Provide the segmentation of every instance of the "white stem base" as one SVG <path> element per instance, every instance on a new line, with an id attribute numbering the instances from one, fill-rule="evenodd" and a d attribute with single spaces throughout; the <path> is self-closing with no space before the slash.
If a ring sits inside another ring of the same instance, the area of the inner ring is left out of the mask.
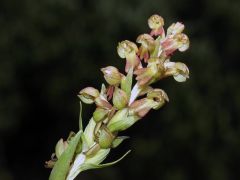
<path id="1" fill-rule="evenodd" d="M 131 92 L 130 101 L 129 99 L 129 104 L 127 105 L 131 105 L 135 100 L 138 96 L 141 91 L 141 89 L 139 85 L 137 84 L 139 83 L 136 83 Z"/>
<path id="2" fill-rule="evenodd" d="M 67 177 L 66 180 L 73 180 L 80 172 L 80 168 L 78 167 L 82 167 L 81 166 L 84 162 L 86 158 L 86 157 L 85 155 L 81 153 L 82 154 L 78 154 L 76 157 L 72 167 L 71 168 Z"/>

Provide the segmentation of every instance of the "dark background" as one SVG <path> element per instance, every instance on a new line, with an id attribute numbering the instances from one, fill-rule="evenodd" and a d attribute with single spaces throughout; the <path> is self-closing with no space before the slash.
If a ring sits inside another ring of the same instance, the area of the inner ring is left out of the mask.
<path id="1" fill-rule="evenodd" d="M 100 68 L 109 65 L 114 65 L 123 71 L 125 62 L 117 56 L 116 50 L 117 42 L 127 39 L 134 41 L 139 34 L 149 31 L 147 24 L 147 20 L 150 15 L 157 13 L 164 17 L 167 28 L 172 22 L 181 21 L 187 26 L 185 32 L 190 37 L 191 47 L 186 53 L 176 53 L 172 60 L 185 62 L 190 70 L 190 79 L 185 83 L 177 83 L 171 77 L 154 85 L 163 89 L 168 93 L 170 101 L 165 107 L 158 111 L 153 111 L 140 122 L 122 134 L 132 137 L 111 153 L 109 161 L 118 158 L 128 149 L 132 149 L 131 154 L 118 164 L 112 167 L 99 170 L 86 171 L 79 176 L 80 180 L 108 180 L 139 179 L 182 180 L 235 180 L 240 179 L 240 113 L 240 99 L 239 68 L 236 64 L 239 60 L 240 6 L 240 1 L 235 0 L 202 0 L 198 1 L 190 0 L 123 0 L 119 1 L 109 0 L 96 1 L 76 0 L 0 0 L 0 180 L 25 180 L 29 179 L 40 180 L 48 178 L 50 170 L 44 168 L 44 161 L 49 159 L 57 141 L 61 137 L 66 138 L 71 130 L 77 131 L 78 121 L 79 101 L 77 97 L 78 91 L 87 86 L 99 87 L 104 80 Z M 84 124 L 86 124 L 94 107 L 84 105 Z"/>

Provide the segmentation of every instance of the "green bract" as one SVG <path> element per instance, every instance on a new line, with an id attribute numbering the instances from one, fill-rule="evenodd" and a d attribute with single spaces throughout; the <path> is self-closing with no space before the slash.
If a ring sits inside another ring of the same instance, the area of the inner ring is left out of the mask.
<path id="1" fill-rule="evenodd" d="M 115 107 L 120 110 L 121 109 L 123 109 L 128 103 L 128 97 L 125 91 L 122 90 L 118 88 L 115 88 L 115 90 L 113 94 L 113 103 L 114 107 Z"/>
<path id="2" fill-rule="evenodd" d="M 95 99 L 99 96 L 99 91 L 96 89 L 91 87 L 87 87 L 80 91 L 79 96 L 79 97 L 83 102 L 87 104 L 91 104 L 94 103 Z"/>
<path id="3" fill-rule="evenodd" d="M 98 107 L 98 109 L 97 107 L 93 114 L 93 118 L 95 122 L 98 122 L 103 120 L 108 116 L 106 115 L 110 112 L 109 111 L 103 108 Z"/>

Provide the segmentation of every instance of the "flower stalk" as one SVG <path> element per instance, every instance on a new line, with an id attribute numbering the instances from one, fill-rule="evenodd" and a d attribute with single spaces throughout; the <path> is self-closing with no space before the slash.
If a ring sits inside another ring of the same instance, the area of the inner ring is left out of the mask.
<path id="1" fill-rule="evenodd" d="M 118 160 L 110 163 L 102 164 L 112 148 L 115 148 L 129 137 L 118 135 L 120 131 L 124 131 L 139 121 L 152 110 L 156 110 L 162 107 L 169 99 L 165 91 L 161 89 L 151 87 L 152 84 L 164 78 L 171 76 L 178 82 L 185 82 L 189 76 L 189 71 L 187 66 L 183 63 L 170 61 L 174 52 L 178 50 L 182 52 L 187 50 L 189 46 L 189 40 L 186 34 L 182 33 L 184 29 L 184 25 L 180 22 L 174 23 L 168 28 L 166 35 L 164 28 L 164 19 L 160 16 L 155 14 L 148 19 L 148 24 L 151 32 L 142 34 L 137 37 L 136 41 L 140 46 L 129 40 L 125 40 L 119 43 L 117 48 L 117 52 L 120 58 L 125 59 L 125 72 L 121 73 L 116 67 L 110 66 L 101 69 L 107 85 L 103 84 L 100 91 L 92 87 L 86 87 L 79 92 L 80 104 L 79 131 L 77 134 L 72 133 L 66 141 L 60 139 L 56 145 L 55 152 L 52 156 L 51 160 L 46 162 L 46 167 L 53 168 L 49 180 L 72 180 L 82 171 L 110 166 L 118 162 L 127 155 L 129 151 Z M 82 121 L 82 106 L 81 102 L 88 104 L 95 104 L 96 108 L 87 126 L 83 130 Z M 133 86 L 133 81 L 136 84 Z"/>

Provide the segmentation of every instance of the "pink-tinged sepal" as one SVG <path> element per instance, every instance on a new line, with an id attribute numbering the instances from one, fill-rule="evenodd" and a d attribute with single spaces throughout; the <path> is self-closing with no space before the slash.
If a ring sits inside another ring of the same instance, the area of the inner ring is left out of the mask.
<path id="1" fill-rule="evenodd" d="M 190 42 L 189 41 L 188 36 L 182 33 L 171 37 L 167 37 L 164 41 L 161 42 L 161 47 L 162 45 L 163 50 L 168 57 L 170 55 L 178 49 L 181 52 L 186 51 L 189 47 Z"/>
<path id="2" fill-rule="evenodd" d="M 125 72 L 129 72 L 129 71 L 132 67 L 134 69 L 139 66 L 140 61 L 139 56 L 138 58 L 137 54 L 134 54 L 127 56 L 126 60 L 125 71 Z"/>
<path id="3" fill-rule="evenodd" d="M 177 49 L 177 45 L 175 41 L 173 40 L 175 39 L 169 38 L 167 39 L 161 43 L 162 48 L 166 56 L 169 56 L 173 54 L 173 51 L 174 53 Z"/>
<path id="4" fill-rule="evenodd" d="M 148 50 L 142 47 L 139 48 L 138 57 L 139 55 L 140 59 L 144 59 L 145 64 L 146 63 L 150 56 L 149 57 L 149 53 Z"/>
<path id="5" fill-rule="evenodd" d="M 106 92 L 107 98 L 108 101 L 112 99 L 114 90 L 115 88 L 115 86 L 110 85 L 107 89 L 107 94 Z"/>
<path id="6" fill-rule="evenodd" d="M 137 80 L 139 85 L 142 86 L 149 85 L 154 82 L 158 80 L 159 80 L 163 73 L 164 68 L 162 63 L 160 63 L 158 58 L 150 58 L 149 61 L 148 67 L 135 70 L 134 73 L 136 76 L 137 74 L 136 80 Z"/>
<path id="7" fill-rule="evenodd" d="M 118 69 L 112 66 L 108 66 L 106 67 L 101 69 L 102 73 L 103 72 L 105 80 L 107 81 L 109 85 L 119 85 L 121 81 L 122 75 L 118 70 Z"/>
<path id="8" fill-rule="evenodd" d="M 135 114 L 140 118 L 142 118 L 151 110 L 152 106 L 153 105 L 151 105 L 153 101 L 147 98 L 142 98 L 144 99 L 137 100 L 133 102 L 130 106 L 130 111 L 131 111 Z"/>
<path id="9" fill-rule="evenodd" d="M 165 32 L 163 27 L 162 27 L 158 29 L 152 29 L 150 33 L 151 36 L 160 36 L 164 37 L 165 36 Z"/>
<path id="10" fill-rule="evenodd" d="M 139 85 L 142 86 L 146 84 L 150 81 L 152 77 L 150 73 L 148 68 L 141 68 L 143 69 L 139 69 L 133 72 L 135 73 L 133 74 L 137 75 L 136 80 L 137 80 Z"/>
<path id="11" fill-rule="evenodd" d="M 99 97 L 95 99 L 95 103 L 97 106 L 98 107 L 106 108 L 107 109 L 111 109 L 112 107 L 112 106 L 107 100 L 106 98 L 105 100 L 105 96 L 104 98 L 101 94 Z"/>

